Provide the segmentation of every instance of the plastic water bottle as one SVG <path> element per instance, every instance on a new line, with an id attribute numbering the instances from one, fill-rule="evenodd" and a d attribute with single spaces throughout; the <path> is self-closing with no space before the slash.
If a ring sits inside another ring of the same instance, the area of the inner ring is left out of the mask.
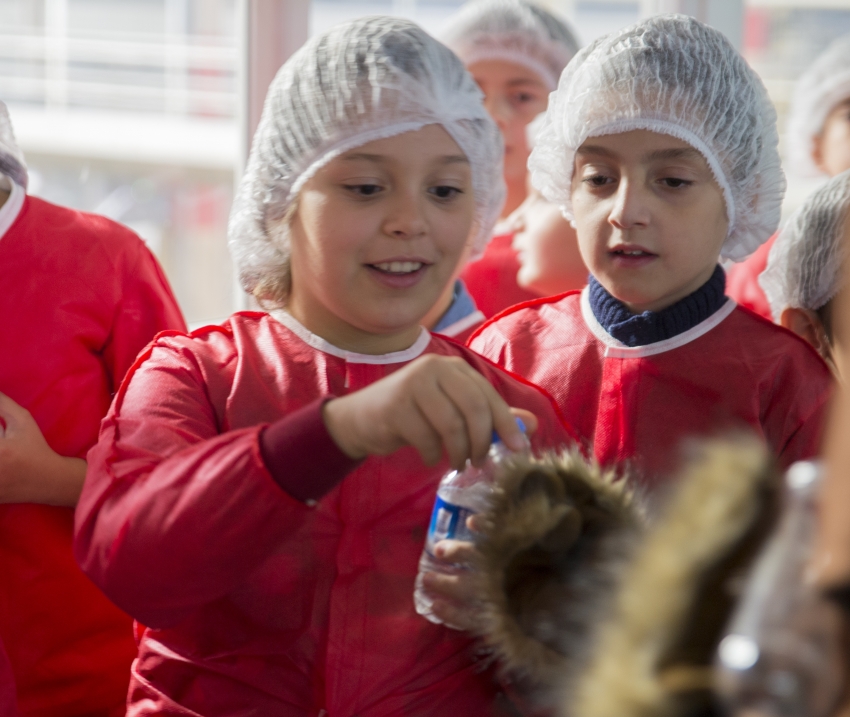
<path id="1" fill-rule="evenodd" d="M 716 665 L 717 687 L 731 714 L 757 715 L 761 717 L 825 717 L 831 713 L 841 692 L 843 669 L 840 641 L 841 621 L 838 608 L 818 593 L 809 576 L 809 565 L 817 519 L 816 496 L 821 477 L 820 466 L 809 461 L 793 464 L 786 475 L 787 503 L 777 529 L 755 564 L 727 632 L 719 647 Z"/>
<path id="2" fill-rule="evenodd" d="M 494 431 L 491 445 L 486 459 L 481 467 L 475 467 L 469 460 L 463 470 L 454 470 L 447 472 L 440 482 L 415 583 L 414 600 L 417 613 L 436 624 L 442 623 L 432 612 L 433 599 L 425 590 L 423 584 L 423 573 L 430 572 L 452 575 L 467 569 L 464 565 L 452 565 L 436 558 L 434 552 L 436 544 L 442 540 L 449 539 L 474 542 L 475 536 L 467 526 L 467 518 L 484 510 L 492 493 L 497 467 L 506 458 L 514 454 Z M 520 418 L 516 418 L 517 424 L 524 435 L 525 427 Z M 526 451 L 530 447 L 526 437 Z"/>

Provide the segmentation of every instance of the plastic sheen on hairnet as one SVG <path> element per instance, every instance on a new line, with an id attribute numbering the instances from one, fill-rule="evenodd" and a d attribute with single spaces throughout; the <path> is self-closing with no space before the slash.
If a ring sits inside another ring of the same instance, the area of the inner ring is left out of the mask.
<path id="1" fill-rule="evenodd" d="M 528 163 L 534 186 L 550 201 L 559 205 L 566 219 L 573 219 L 570 198 L 576 151 L 588 138 L 642 129 L 671 135 L 693 146 L 704 156 L 723 193 L 730 225 L 720 256 L 737 262 L 747 257 L 774 233 L 779 223 L 785 180 L 780 164 L 775 110 L 760 79 L 721 32 L 684 15 L 659 15 L 599 39 L 581 50 L 562 73 L 558 89 L 553 93 Z"/>
<path id="2" fill-rule="evenodd" d="M 845 35 L 834 41 L 812 64 L 800 77 L 795 87 L 787 127 L 787 139 L 789 170 L 800 176 L 824 176 L 823 171 L 817 167 L 812 157 L 815 139 L 823 129 L 827 117 L 836 106 L 850 97 L 850 35 Z"/>
<path id="3" fill-rule="evenodd" d="M 778 322 L 785 308 L 820 309 L 837 294 L 843 283 L 842 271 L 847 251 L 843 239 L 850 216 L 850 169 L 836 176 L 809 196 L 806 202 L 789 218 L 770 251 L 766 268 L 759 277 L 759 282 L 768 299 L 774 320 Z"/>
<path id="4" fill-rule="evenodd" d="M 311 39 L 284 64 L 270 86 L 245 172 L 236 195 L 228 227 L 228 241 L 244 289 L 250 293 L 288 264 L 290 249 L 289 231 L 279 223 L 305 183 L 332 158 L 369 142 L 420 129 L 430 124 L 441 124 L 456 142 L 470 161 L 476 210 L 472 237 L 474 257 L 485 248 L 504 201 L 501 134 L 483 106 L 481 92 L 457 56 L 410 21 L 387 17 L 370 17 L 343 24 Z"/>
<path id="5" fill-rule="evenodd" d="M 0 102 L 0 174 L 6 175 L 25 190 L 28 183 L 28 174 L 24 157 L 15 139 L 6 103 Z"/>
<path id="6" fill-rule="evenodd" d="M 541 78 L 553 90 L 563 69 L 578 50 L 580 44 L 566 23 L 546 10 L 524 0 L 475 0 L 466 4 L 450 20 L 442 39 L 468 66 L 483 60 L 500 60 L 513 62 L 529 69 Z"/>

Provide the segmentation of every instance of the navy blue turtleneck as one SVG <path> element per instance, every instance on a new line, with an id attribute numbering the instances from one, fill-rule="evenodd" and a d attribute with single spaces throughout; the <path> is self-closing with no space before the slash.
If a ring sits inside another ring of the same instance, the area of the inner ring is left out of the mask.
<path id="1" fill-rule="evenodd" d="M 589 300 L 593 313 L 597 320 L 610 335 L 630 347 L 644 346 L 677 336 L 705 320 L 723 306 L 727 300 L 725 293 L 725 274 L 722 268 L 718 265 L 709 280 L 696 291 L 663 310 L 656 312 L 647 311 L 640 314 L 634 314 L 621 302 L 609 294 L 601 284 L 591 275 L 589 279 Z"/>

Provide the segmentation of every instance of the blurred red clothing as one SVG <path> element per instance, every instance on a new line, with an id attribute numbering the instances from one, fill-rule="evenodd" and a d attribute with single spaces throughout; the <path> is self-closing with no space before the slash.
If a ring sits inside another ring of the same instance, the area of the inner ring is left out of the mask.
<path id="1" fill-rule="evenodd" d="M 186 327 L 160 266 L 135 233 L 105 218 L 60 207 L 24 194 L 17 186 L 0 212 L 0 309 L 6 341 L 0 355 L 0 390 L 31 412 L 50 446 L 61 455 L 84 458 L 97 438 L 98 427 L 123 376 L 140 351 L 160 330 Z M 31 504 L 7 504 L 0 507 L 0 630 L 17 682 L 19 709 L 25 717 L 55 717 L 103 714 L 120 707 L 126 698 L 130 664 L 136 654 L 131 619 L 112 604 L 79 569 L 72 556 L 73 508 Z"/>
<path id="2" fill-rule="evenodd" d="M 712 436 L 747 427 L 765 440 L 783 466 L 818 455 L 832 378 L 829 369 L 812 347 L 795 335 L 735 305 L 731 300 L 702 322 L 673 338 L 639 347 L 627 347 L 609 335 L 595 319 L 585 290 L 543 299 L 517 307 L 484 325 L 470 341 L 470 346 L 489 359 L 535 383 L 553 395 L 563 413 L 603 467 L 625 467 L 642 484 L 651 489 L 668 478 L 678 465 L 685 439 Z"/>
<path id="3" fill-rule="evenodd" d="M 747 308 L 766 319 L 772 322 L 773 318 L 768 300 L 758 281 L 758 277 L 766 268 L 770 250 L 775 242 L 777 234 L 775 234 L 749 257 L 744 261 L 732 265 L 727 272 L 726 293 L 741 306 Z"/>
<path id="4" fill-rule="evenodd" d="M 538 298 L 538 295 L 519 287 L 516 278 L 520 267 L 516 251 L 512 248 L 513 233 L 494 236 L 479 259 L 468 264 L 460 276 L 479 309 L 488 319 L 505 309 L 516 304 Z"/>
<path id="5" fill-rule="evenodd" d="M 131 371 L 102 426 L 99 443 L 90 454 L 90 472 L 77 513 L 76 553 L 85 571 L 114 601 L 147 626 L 133 670 L 129 716 L 161 714 L 219 716 L 250 713 L 270 717 L 358 715 L 362 717 L 492 715 L 498 690 L 492 671 L 477 661 L 471 636 L 427 621 L 414 612 L 414 582 L 438 482 L 448 465 L 426 467 L 412 447 L 363 461 L 311 509 L 280 488 L 260 454 L 263 429 L 324 396 L 348 394 L 376 382 L 426 353 L 460 357 L 482 373 L 511 405 L 534 411 L 540 421 L 532 445 L 557 447 L 571 440 L 549 395 L 514 378 L 462 346 L 425 331 L 409 350 L 383 356 L 361 355 L 335 348 L 281 311 L 274 315 L 246 312 L 190 336 L 162 336 Z M 305 457 L 297 451 L 292 462 L 303 465 Z"/>
<path id="6" fill-rule="evenodd" d="M 10 664 L 1 639 L 0 641 L 0 717 L 18 717 L 15 683 Z"/>

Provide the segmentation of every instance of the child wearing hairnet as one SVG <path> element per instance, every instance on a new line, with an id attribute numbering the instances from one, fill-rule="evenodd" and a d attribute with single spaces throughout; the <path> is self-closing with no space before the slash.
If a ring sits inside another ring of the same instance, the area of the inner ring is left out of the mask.
<path id="1" fill-rule="evenodd" d="M 588 288 L 513 309 L 482 328 L 469 343 L 477 352 L 550 391 L 603 467 L 627 465 L 635 480 L 650 490 L 664 483 L 676 467 L 684 439 L 743 428 L 757 432 L 783 465 L 817 454 L 830 381 L 830 371 L 812 348 L 793 334 L 741 309 L 725 295 L 721 258 L 740 259 L 753 251 L 775 231 L 785 184 L 777 151 L 775 114 L 762 83 L 721 33 L 691 18 L 663 14 L 602 38 L 582 50 L 568 66 L 552 99 L 530 160 L 533 184 L 575 222 L 581 253 L 591 273 Z"/>
<path id="2" fill-rule="evenodd" d="M 513 448 L 522 444 L 515 412 L 536 424 L 533 446 L 558 446 L 570 439 L 550 397 L 535 387 L 522 383 L 459 344 L 422 330 L 420 322 L 450 280 L 464 252 L 485 242 L 502 202 L 501 140 L 473 81 L 455 55 L 407 20 L 368 18 L 339 26 L 305 44 L 282 68 L 270 88 L 228 231 L 243 285 L 271 310 L 236 314 L 222 325 L 158 338 L 136 363 L 103 424 L 77 515 L 76 554 L 85 571 L 120 606 L 146 625 L 130 681 L 129 714 L 375 715 L 494 714 L 499 692 L 491 671 L 477 663 L 469 636 L 423 619 L 413 610 L 414 581 L 438 482 L 447 468 L 484 458 L 494 429 Z"/>
<path id="3" fill-rule="evenodd" d="M 77 567 L 72 553 L 73 511 L 83 485 L 86 453 L 95 444 L 99 425 L 122 378 L 139 353 L 160 330 L 185 330 L 185 323 L 161 268 L 138 235 L 106 218 L 61 207 L 27 194 L 28 173 L 23 155 L 16 143 L 5 105 L 0 103 L 0 308 L 5 338 L 0 355 L 0 642 L 6 651 L 13 674 L 20 714 L 57 716 L 123 714 L 131 664 L 136 652 L 131 619 L 108 600 Z M 11 684 L 0 675 L 0 694 Z"/>
<path id="4" fill-rule="evenodd" d="M 468 3 L 450 20 L 443 40 L 462 60 L 484 93 L 486 108 L 501 130 L 505 144 L 504 171 L 507 193 L 501 216 L 504 221 L 523 204 L 527 197 L 527 160 L 531 149 L 527 137 L 528 125 L 546 109 L 549 93 L 556 88 L 561 71 L 578 50 L 578 41 L 565 23 L 547 10 L 527 0 L 477 0 Z M 520 268 L 516 252 L 511 245 L 514 232 L 508 224 L 502 222 L 481 258 L 469 263 L 460 276 L 480 310 L 489 318 L 509 306 L 538 297 L 536 293 L 518 284 L 517 273 Z M 571 231 L 564 221 L 565 232 Z"/>
<path id="5" fill-rule="evenodd" d="M 850 169 L 850 36 L 842 36 L 833 42 L 800 77 L 796 86 L 788 122 L 787 141 L 790 171 L 802 177 L 831 177 Z M 741 304 L 767 318 L 772 318 L 771 305 L 761 288 L 758 277 L 765 269 L 775 236 L 747 259 L 730 268 L 728 279 L 728 294 Z"/>
<path id="6" fill-rule="evenodd" d="M 766 269 L 758 279 L 770 303 L 774 320 L 803 338 L 834 368 L 835 337 L 833 327 L 833 308 L 836 297 L 843 283 L 847 248 L 850 243 L 850 169 L 836 176 L 811 195 L 780 232 L 770 252 Z"/>

